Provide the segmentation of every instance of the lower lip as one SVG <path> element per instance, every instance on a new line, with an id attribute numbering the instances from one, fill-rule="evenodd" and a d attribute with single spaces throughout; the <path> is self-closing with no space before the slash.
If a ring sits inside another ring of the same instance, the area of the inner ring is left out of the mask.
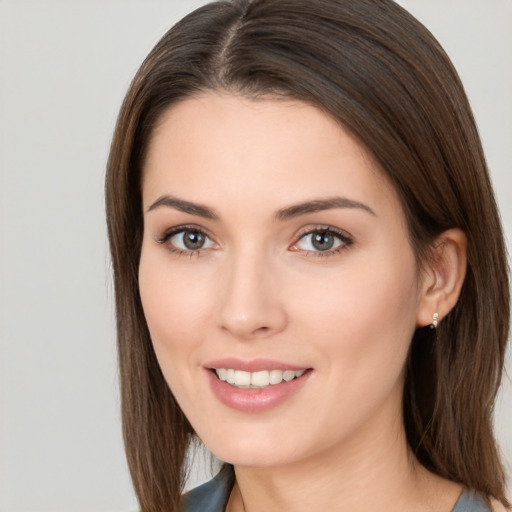
<path id="1" fill-rule="evenodd" d="M 213 392 L 218 399 L 225 405 L 233 409 L 245 412 L 263 412 L 271 409 L 282 403 L 301 389 L 307 381 L 311 373 L 309 369 L 303 375 L 288 382 L 284 381 L 279 384 L 272 385 L 259 389 L 243 389 L 239 388 L 220 380 L 216 375 L 214 371 L 206 370 L 208 374 Z"/>

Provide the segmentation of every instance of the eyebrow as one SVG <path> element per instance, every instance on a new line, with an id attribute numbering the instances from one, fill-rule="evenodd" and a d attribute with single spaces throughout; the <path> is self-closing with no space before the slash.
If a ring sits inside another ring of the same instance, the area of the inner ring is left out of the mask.
<path id="1" fill-rule="evenodd" d="M 278 210 L 274 217 L 276 221 L 285 221 L 305 214 L 338 208 L 344 208 L 359 209 L 369 213 L 374 216 L 378 215 L 367 205 L 361 202 L 342 197 L 335 197 L 333 198 L 312 200 L 297 204 Z M 161 207 L 169 207 L 185 213 L 213 220 L 219 220 L 219 216 L 209 207 L 167 195 L 159 197 L 148 209 L 147 213 Z"/>
<path id="2" fill-rule="evenodd" d="M 218 220 L 218 215 L 211 209 L 203 205 L 176 198 L 168 195 L 164 195 L 159 198 L 148 208 L 147 212 L 149 212 L 163 206 L 173 208 L 179 211 L 193 215 L 202 217 L 214 220 Z"/>
<path id="3" fill-rule="evenodd" d="M 313 200 L 301 203 L 284 208 L 278 211 L 275 216 L 275 220 L 281 221 L 288 220 L 295 217 L 311 213 L 338 208 L 344 208 L 359 209 L 369 213 L 374 216 L 377 216 L 375 212 L 367 205 L 361 202 L 342 197 L 333 197 L 335 198 Z"/>

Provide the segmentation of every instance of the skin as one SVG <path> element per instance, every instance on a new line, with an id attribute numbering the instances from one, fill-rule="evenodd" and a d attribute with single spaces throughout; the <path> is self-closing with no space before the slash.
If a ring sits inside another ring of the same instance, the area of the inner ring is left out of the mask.
<path id="1" fill-rule="evenodd" d="M 237 479 L 228 510 L 328 510 L 451 511 L 461 487 L 428 473 L 412 456 L 406 442 L 401 413 L 405 360 L 415 328 L 432 323 L 433 312 L 439 312 L 440 321 L 457 301 L 465 270 L 465 237 L 455 229 L 443 234 L 434 261 L 420 271 L 408 239 L 406 220 L 398 197 L 368 151 L 340 125 L 314 107 L 298 102 L 273 99 L 255 100 L 212 92 L 181 102 L 166 113 L 153 134 L 143 174 L 144 234 L 139 272 L 140 294 L 157 358 L 171 390 L 200 438 L 219 458 L 235 465 Z M 246 360 L 266 358 L 313 369 L 303 388 L 269 411 L 254 413 L 238 411 L 224 405 L 213 394 L 204 364 L 226 356 Z M 358 207 L 337 207 L 276 219 L 276 213 L 299 203 L 342 197 L 358 203 Z M 183 246 L 182 232 L 166 238 L 170 229 L 185 225 L 206 233 L 205 244 L 197 253 Z M 337 232 L 334 250 L 320 251 L 312 245 L 308 233 L 329 228 Z M 207 207 L 216 218 L 206 217 L 158 200 L 167 196 Z"/>

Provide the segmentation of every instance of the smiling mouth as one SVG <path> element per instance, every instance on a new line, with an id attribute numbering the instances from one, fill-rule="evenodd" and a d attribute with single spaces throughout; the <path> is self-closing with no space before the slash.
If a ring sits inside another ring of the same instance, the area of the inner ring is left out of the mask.
<path id="1" fill-rule="evenodd" d="M 281 370 L 277 369 L 252 372 L 224 368 L 214 369 L 215 373 L 220 380 L 240 389 L 261 389 L 280 384 L 283 382 L 289 382 L 302 376 L 307 370 Z"/>

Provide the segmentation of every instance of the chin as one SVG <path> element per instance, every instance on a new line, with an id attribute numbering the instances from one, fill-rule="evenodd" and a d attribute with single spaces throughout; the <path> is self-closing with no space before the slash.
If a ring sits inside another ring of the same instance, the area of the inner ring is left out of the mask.
<path id="1" fill-rule="evenodd" d="M 260 450 L 258 451 L 253 449 L 247 452 L 235 450 L 228 448 L 229 449 L 212 452 L 218 458 L 223 461 L 238 467 L 265 468 L 284 466 L 295 461 L 290 455 L 288 457 L 283 454 L 276 453 L 272 450 L 264 451 Z"/>
<path id="2" fill-rule="evenodd" d="M 221 460 L 236 466 L 245 467 L 275 467 L 285 465 L 297 460 L 298 455 L 297 444 L 288 437 L 287 442 L 283 443 L 283 437 L 282 433 L 276 436 L 269 433 L 264 435 L 225 435 L 225 431 L 222 436 L 216 437 L 211 435 L 201 440 L 214 455 Z"/>

